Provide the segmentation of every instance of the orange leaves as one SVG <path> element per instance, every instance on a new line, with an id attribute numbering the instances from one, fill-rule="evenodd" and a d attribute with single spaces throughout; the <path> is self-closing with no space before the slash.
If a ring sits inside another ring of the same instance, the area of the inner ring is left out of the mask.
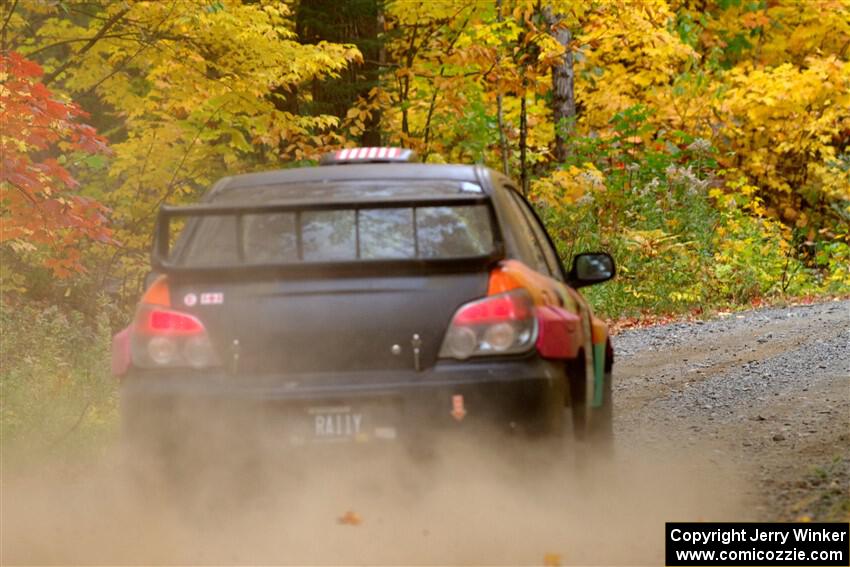
<path id="1" fill-rule="evenodd" d="M 107 243 L 112 235 L 106 225 L 106 209 L 93 199 L 66 193 L 79 185 L 62 163 L 68 157 L 61 152 L 104 153 L 107 149 L 105 140 L 90 126 L 75 121 L 86 114 L 77 105 L 59 100 L 38 80 L 42 73 L 42 67 L 12 51 L 9 55 L 0 55 L 0 75 L 5 79 L 0 94 L 0 121 L 3 125 L 3 135 L 0 144 L 2 163 L 0 170 L 0 201 L 3 207 L 0 241 L 20 253 L 29 253 L 39 250 L 40 261 L 58 277 L 65 277 L 74 272 L 82 271 L 80 241 L 88 238 Z"/>
<path id="2" fill-rule="evenodd" d="M 763 12 L 750 12 L 745 14 L 740 18 L 740 22 L 743 27 L 750 30 L 769 25 L 771 22 L 770 18 Z"/>
<path id="3" fill-rule="evenodd" d="M 40 77 L 43 73 L 43 69 L 36 62 L 26 59 L 16 52 L 11 52 L 8 57 L 3 60 L 3 72 L 9 74 L 12 78 L 17 77 L 23 79 Z"/>

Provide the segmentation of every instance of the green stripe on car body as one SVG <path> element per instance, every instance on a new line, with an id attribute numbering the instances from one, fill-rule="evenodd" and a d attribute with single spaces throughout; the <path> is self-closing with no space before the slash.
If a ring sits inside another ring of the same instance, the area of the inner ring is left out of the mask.
<path id="1" fill-rule="evenodd" d="M 593 344 L 594 374 L 594 393 L 591 407 L 598 408 L 603 405 L 604 397 L 604 378 L 605 356 L 605 342 L 598 344 Z"/>

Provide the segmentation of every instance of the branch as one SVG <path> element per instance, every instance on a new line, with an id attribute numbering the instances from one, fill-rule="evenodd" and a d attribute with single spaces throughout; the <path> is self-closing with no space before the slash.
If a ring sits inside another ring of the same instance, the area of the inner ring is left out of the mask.
<path id="1" fill-rule="evenodd" d="M 161 198 L 156 208 L 158 209 L 160 205 L 164 203 L 173 193 L 176 187 L 177 176 L 185 164 L 191 151 L 201 135 L 217 116 L 227 105 L 229 101 L 225 101 L 217 108 L 209 118 L 197 132 L 191 141 L 178 166 L 175 170 L 168 184 L 165 195 Z"/>
<path id="2" fill-rule="evenodd" d="M 104 24 L 100 29 L 75 55 L 77 58 L 87 52 L 105 35 L 107 31 L 119 21 L 129 12 L 130 8 L 128 7 L 121 10 L 115 14 L 108 20 Z M 69 57 L 60 67 L 44 77 L 41 82 L 46 86 L 67 69 L 74 61 L 74 57 Z"/>
<path id="3" fill-rule="evenodd" d="M 19 191 L 33 206 L 40 209 L 39 202 L 25 189 L 19 185 L 8 179 L 2 180 L 6 182 Z"/>
<path id="4" fill-rule="evenodd" d="M 225 101 L 216 109 L 198 130 L 190 142 L 177 167 L 174 171 L 170 179 L 163 196 L 158 199 L 148 214 L 142 215 L 130 223 L 126 228 L 128 230 L 133 230 L 146 220 L 157 213 L 158 209 L 166 200 L 170 198 L 176 188 L 177 181 L 177 177 L 187 160 L 194 146 L 197 142 L 202 134 L 210 124 L 229 102 Z"/>
<path id="5" fill-rule="evenodd" d="M 129 63 L 144 51 L 144 50 L 153 45 L 153 43 L 144 44 L 144 42 L 139 49 L 129 57 L 127 57 L 122 61 L 111 71 L 105 76 L 96 82 L 95 84 L 88 88 L 84 94 L 88 95 L 94 92 L 104 82 L 118 73 L 123 71 Z"/>
<path id="6" fill-rule="evenodd" d="M 423 157 L 423 161 L 426 161 L 430 151 L 431 124 L 436 105 L 436 101 L 440 91 L 440 87 L 434 86 L 434 91 L 432 95 L 427 116 L 425 128 L 424 143 L 425 148 Z M 444 52 L 439 58 L 440 70 L 439 75 L 441 78 L 445 76 L 445 59 L 452 54 L 457 41 L 463 33 L 471 17 L 471 14 L 462 24 L 452 40 L 450 42 Z"/>
<path id="7" fill-rule="evenodd" d="M 8 179 L 3 180 L 19 191 L 31 204 L 35 209 L 41 218 L 43 225 L 45 234 L 52 238 L 54 246 L 58 246 L 56 239 L 56 235 L 52 233 L 50 220 L 44 210 L 41 202 L 30 194 L 26 189 Z"/>
<path id="8" fill-rule="evenodd" d="M 396 63 L 388 62 L 381 62 L 376 60 L 364 58 L 363 61 L 364 64 L 370 64 L 379 67 L 394 68 L 398 68 L 402 66 Z"/>
<path id="9" fill-rule="evenodd" d="M 18 0 L 14 0 L 14 1 L 5 19 L 1 30 L 0 31 L 5 32 L 9 23 L 10 20 L 17 6 Z"/>
<path id="10" fill-rule="evenodd" d="M 93 402 L 90 396 L 74 424 L 63 434 L 57 438 L 50 444 L 49 448 L 54 449 L 68 438 L 69 438 L 80 425 L 91 406 Z"/>
<path id="11" fill-rule="evenodd" d="M 134 53 L 119 63 L 116 68 L 109 73 L 92 86 L 88 88 L 85 94 L 91 94 L 103 83 L 110 78 L 120 72 L 134 59 L 149 47 L 155 47 L 157 42 L 161 36 L 159 29 L 171 16 L 176 6 L 177 0 L 175 0 L 170 7 L 166 15 L 154 26 L 151 40 L 147 42 L 141 41 L 141 47 Z"/>
<path id="12" fill-rule="evenodd" d="M 18 0 L 14 0 L 14 2 L 9 10 L 9 13 L 7 14 L 0 31 L 0 37 L 2 37 L 2 45 L 0 45 L 0 49 L 4 52 L 6 51 L 6 33 L 8 25 L 13 14 L 17 6 Z"/>
<path id="13" fill-rule="evenodd" d="M 27 57 L 31 58 L 41 52 L 62 45 L 86 41 L 90 41 L 94 38 L 74 38 L 72 39 L 67 39 L 55 42 L 44 46 L 31 52 L 27 53 Z M 99 39 L 126 38 L 132 38 L 134 34 L 126 34 L 121 33 L 117 34 L 108 34 L 104 35 Z"/>

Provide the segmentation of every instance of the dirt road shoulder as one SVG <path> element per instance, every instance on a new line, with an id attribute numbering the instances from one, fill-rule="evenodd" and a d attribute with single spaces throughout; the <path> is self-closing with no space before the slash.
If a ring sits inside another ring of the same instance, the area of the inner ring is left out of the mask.
<path id="1" fill-rule="evenodd" d="M 850 300 L 803 306 L 755 310 L 711 321 L 679 323 L 626 331 L 617 337 L 616 429 L 622 444 L 658 439 L 677 447 L 716 452 L 716 459 L 734 463 L 749 480 L 752 520 L 850 520 Z"/>

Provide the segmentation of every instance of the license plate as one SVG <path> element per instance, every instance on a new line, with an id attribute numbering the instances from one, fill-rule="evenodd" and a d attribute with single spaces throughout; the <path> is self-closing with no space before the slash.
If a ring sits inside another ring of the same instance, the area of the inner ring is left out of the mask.
<path id="1" fill-rule="evenodd" d="M 358 438 L 365 431 L 362 413 L 354 412 L 350 406 L 331 406 L 327 407 L 312 407 L 307 410 L 312 421 L 313 433 L 314 438 L 318 440 L 328 440 Z"/>

